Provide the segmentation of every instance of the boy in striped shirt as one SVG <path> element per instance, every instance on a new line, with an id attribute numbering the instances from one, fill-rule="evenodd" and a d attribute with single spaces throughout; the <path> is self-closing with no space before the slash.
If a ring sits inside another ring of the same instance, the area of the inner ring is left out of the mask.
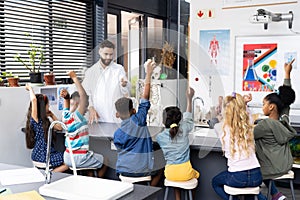
<path id="1" fill-rule="evenodd" d="M 98 168 L 98 177 L 103 177 L 107 168 L 104 164 L 104 157 L 100 154 L 93 153 L 92 151 L 89 151 L 89 136 L 87 120 L 85 119 L 84 115 L 87 110 L 88 104 L 88 98 L 86 93 L 80 82 L 77 77 L 75 71 L 69 71 L 68 74 L 75 84 L 77 91 L 70 96 L 66 89 L 61 89 L 60 96 L 64 98 L 64 106 L 62 120 L 65 124 L 67 126 L 69 135 L 66 139 L 65 143 L 66 149 L 64 153 L 64 161 L 68 166 L 72 166 L 71 162 L 70 151 L 68 144 L 69 139 L 71 146 L 74 157 L 76 168 Z"/>

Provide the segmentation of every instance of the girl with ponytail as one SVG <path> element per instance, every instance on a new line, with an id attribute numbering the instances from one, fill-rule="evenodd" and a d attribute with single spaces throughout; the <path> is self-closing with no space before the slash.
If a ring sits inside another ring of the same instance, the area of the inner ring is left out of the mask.
<path id="1" fill-rule="evenodd" d="M 192 99 L 194 95 L 194 91 L 192 88 L 188 88 L 186 93 L 187 101 L 187 107 L 186 112 L 182 114 L 179 108 L 174 106 L 168 107 L 164 109 L 163 114 L 163 122 L 165 126 L 165 130 L 157 135 L 156 139 L 162 150 L 166 161 L 165 171 L 164 171 L 166 179 L 172 181 L 187 181 L 194 178 L 199 178 L 199 172 L 193 169 L 190 160 L 189 137 L 188 139 L 189 132 L 193 129 L 194 125 L 191 112 L 192 108 Z M 176 200 L 180 199 L 180 190 L 175 189 L 175 194 Z"/>

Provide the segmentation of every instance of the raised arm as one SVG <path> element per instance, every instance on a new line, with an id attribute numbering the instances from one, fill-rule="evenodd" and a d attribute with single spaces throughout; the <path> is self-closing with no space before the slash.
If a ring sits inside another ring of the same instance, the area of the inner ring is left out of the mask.
<path id="1" fill-rule="evenodd" d="M 289 118 L 288 118 L 290 110 L 290 104 L 294 102 L 295 98 L 295 93 L 293 89 L 292 88 L 289 95 L 284 95 L 280 98 L 284 98 L 284 104 L 286 104 L 286 105 L 283 110 L 282 110 L 280 114 L 281 116 L 281 120 L 286 121 L 288 124 L 289 122 Z M 291 62 L 287 63 L 284 64 L 284 69 L 285 73 L 283 87 L 291 87 L 291 82 L 290 75 L 293 67 L 292 66 L 292 65 L 295 60 L 295 57 Z M 294 98 L 292 100 L 292 94 L 294 94 Z M 279 89 L 280 91 L 280 86 Z"/>
<path id="2" fill-rule="evenodd" d="M 285 79 L 290 79 L 290 74 L 292 70 L 292 65 L 295 60 L 295 57 L 291 62 L 287 63 L 284 64 L 285 75 Z"/>
<path id="3" fill-rule="evenodd" d="M 119 73 L 121 74 L 119 74 L 120 82 L 119 86 L 120 88 L 120 92 L 121 92 L 123 96 L 127 97 L 130 96 L 130 91 L 131 85 L 126 76 L 126 72 L 125 72 L 124 68 L 122 68 Z"/>
<path id="4" fill-rule="evenodd" d="M 70 71 L 69 73 L 68 71 L 68 74 L 75 84 L 75 85 L 80 96 L 79 106 L 78 108 L 78 112 L 82 115 L 84 115 L 88 106 L 88 100 L 86 92 L 83 87 L 78 78 L 77 77 L 76 73 L 74 71 Z"/>
<path id="5" fill-rule="evenodd" d="M 156 66 L 156 63 L 152 61 L 149 59 L 148 59 L 145 64 L 146 68 L 146 74 L 145 81 L 144 85 L 145 83 L 144 89 L 143 98 L 149 100 L 151 84 L 151 77 L 153 70 Z"/>
<path id="6" fill-rule="evenodd" d="M 32 110 L 31 111 L 31 116 L 37 123 L 38 121 L 37 106 L 37 99 L 34 92 L 32 88 L 29 84 L 26 84 L 26 90 L 29 91 L 30 98 Z"/>
<path id="7" fill-rule="evenodd" d="M 186 112 L 192 112 L 192 99 L 194 95 L 194 89 L 190 87 L 189 87 L 186 92 L 187 104 Z"/>
<path id="8" fill-rule="evenodd" d="M 188 87 L 186 91 L 186 95 L 187 103 L 186 111 L 187 112 L 183 113 L 183 118 L 181 122 L 180 123 L 180 127 L 183 129 L 181 130 L 185 130 L 184 133 L 184 134 L 188 134 L 193 128 L 194 127 L 194 123 L 192 115 L 192 99 L 194 95 L 194 89 L 190 87 Z"/>
<path id="9" fill-rule="evenodd" d="M 67 90 L 68 89 L 62 89 L 60 93 L 60 95 L 63 99 L 64 97 L 64 107 L 65 109 L 69 109 L 70 107 L 70 96 Z"/>

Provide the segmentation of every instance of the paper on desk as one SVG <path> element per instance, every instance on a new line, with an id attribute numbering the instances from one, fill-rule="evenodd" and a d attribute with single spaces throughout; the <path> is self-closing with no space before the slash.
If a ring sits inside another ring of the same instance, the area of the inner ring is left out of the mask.
<path id="1" fill-rule="evenodd" d="M 1 170 L 0 173 L 0 181 L 2 185 L 9 185 L 20 184 L 38 182 L 42 182 L 44 181 L 44 177 L 42 173 L 36 168 L 24 168 L 20 169 L 6 170 Z"/>
<path id="2" fill-rule="evenodd" d="M 24 192 L 20 193 L 13 194 L 2 196 L 0 196 L 0 200 L 45 200 L 39 193 L 33 190 L 33 191 Z"/>

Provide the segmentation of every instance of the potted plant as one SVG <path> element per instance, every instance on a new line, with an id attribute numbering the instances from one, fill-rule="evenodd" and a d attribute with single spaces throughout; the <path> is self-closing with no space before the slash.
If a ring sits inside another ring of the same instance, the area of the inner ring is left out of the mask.
<path id="1" fill-rule="evenodd" d="M 55 85 L 55 74 L 54 76 L 53 72 L 51 72 L 47 74 L 44 74 L 44 77 L 45 85 Z"/>
<path id="2" fill-rule="evenodd" d="M 0 76 L 0 87 L 4 87 L 5 85 L 4 86 L 4 81 Z"/>
<path id="3" fill-rule="evenodd" d="M 19 53 L 14 57 L 16 61 L 17 61 L 23 64 L 30 72 L 29 71 L 30 81 L 32 83 L 43 83 L 43 80 L 42 75 L 40 71 L 40 68 L 42 64 L 45 60 L 44 55 L 44 50 L 42 45 L 37 45 L 32 42 L 29 46 L 29 48 L 27 51 L 27 57 L 22 57 Z M 27 32 L 25 37 L 29 37 L 30 36 Z"/>
<path id="4" fill-rule="evenodd" d="M 13 72 L 2 72 L 2 76 L 5 77 L 6 77 L 8 84 L 9 87 L 19 87 L 19 83 L 18 85 L 19 80 L 18 76 L 15 76 L 11 73 Z"/>

